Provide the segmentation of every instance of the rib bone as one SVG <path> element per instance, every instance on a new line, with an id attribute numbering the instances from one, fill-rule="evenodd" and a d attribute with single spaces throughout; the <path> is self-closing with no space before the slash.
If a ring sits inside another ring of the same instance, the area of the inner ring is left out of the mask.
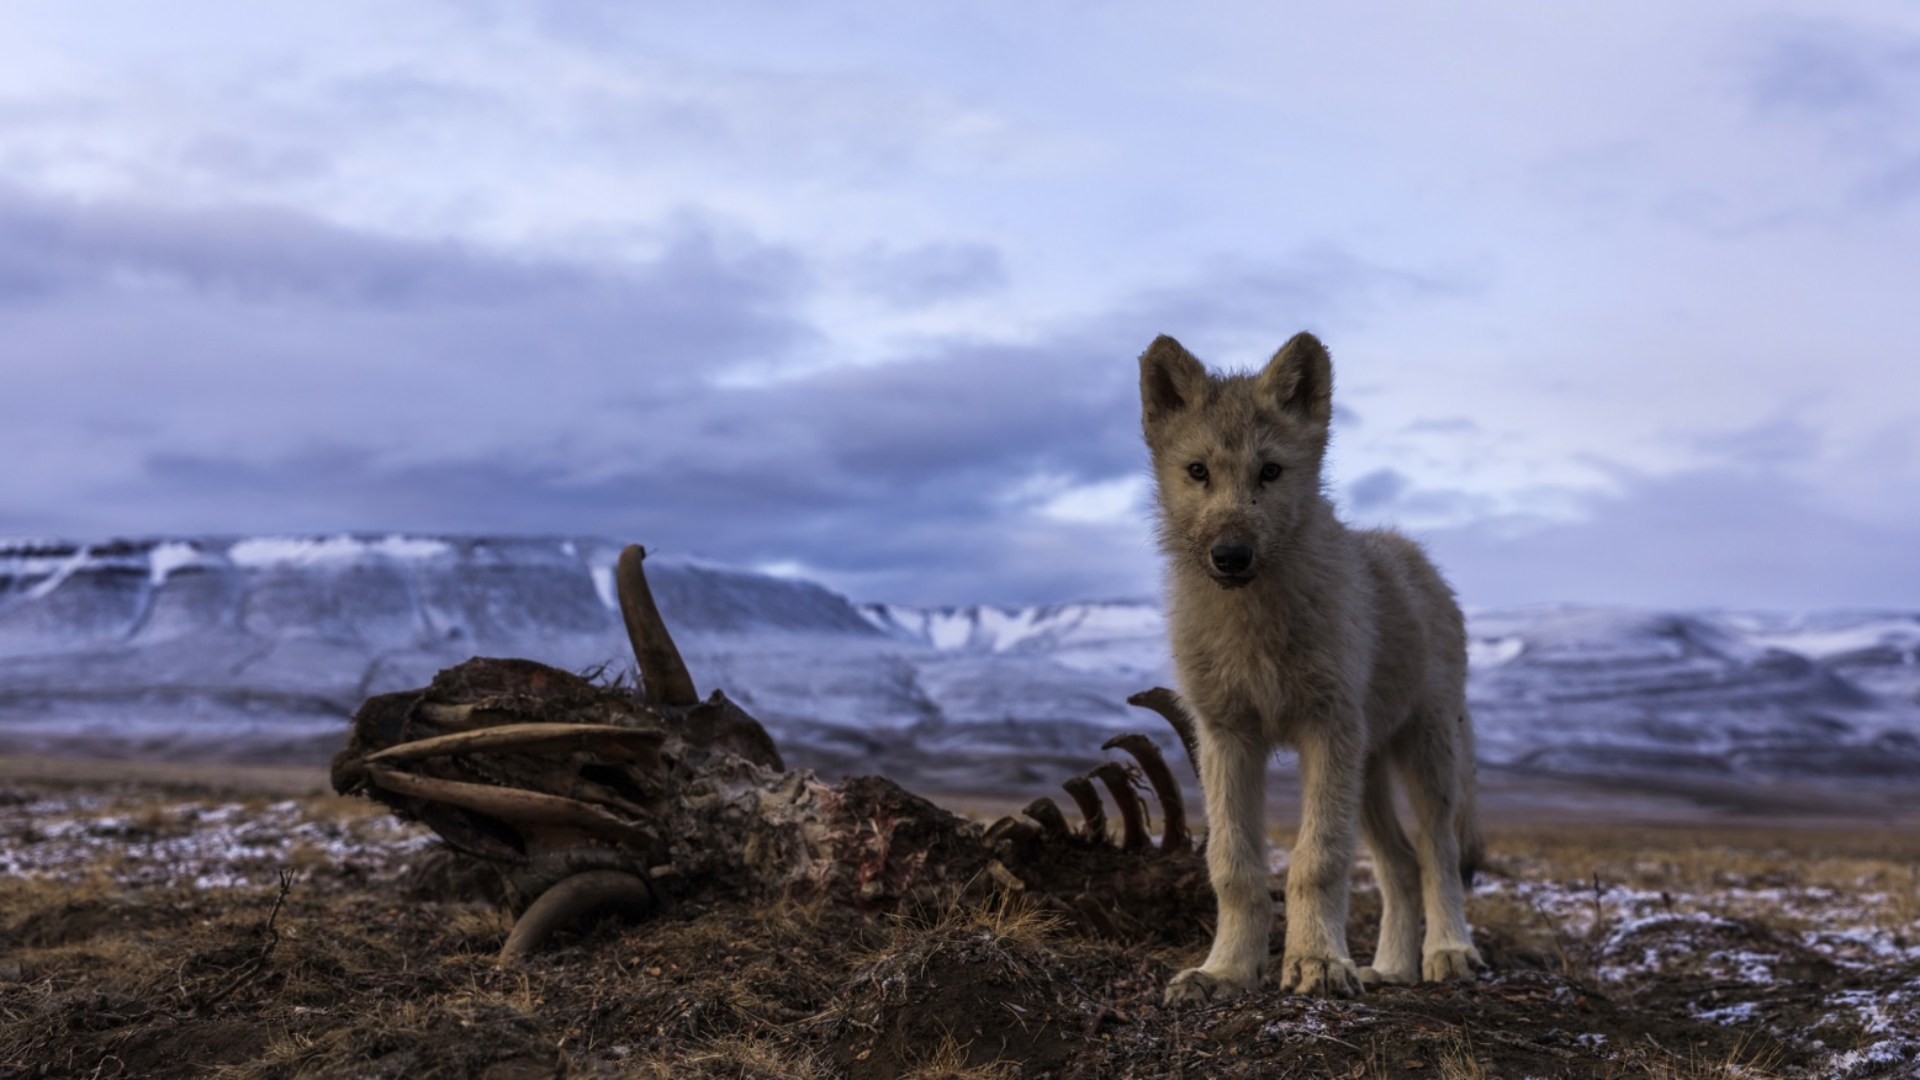
<path id="1" fill-rule="evenodd" d="M 1129 704 L 1154 711 L 1163 717 L 1175 731 L 1187 751 L 1190 766 L 1197 778 L 1199 774 L 1198 765 L 1197 731 L 1193 717 L 1177 694 L 1172 690 L 1162 687 L 1156 687 L 1130 695 L 1127 700 Z"/>
<path id="2" fill-rule="evenodd" d="M 1041 832 L 1032 822 L 1024 821 L 1012 816 L 1007 816 L 998 820 L 985 831 L 984 838 L 988 845 L 995 846 L 1008 842 L 1023 845 L 1031 844 L 1039 838 Z"/>
<path id="3" fill-rule="evenodd" d="M 1040 824 L 1049 837 L 1059 839 L 1071 835 L 1071 829 L 1064 815 L 1056 803 L 1050 798 L 1042 797 L 1036 799 L 1023 810 L 1025 816 Z"/>
<path id="4" fill-rule="evenodd" d="M 1075 801 L 1081 812 L 1083 819 L 1082 835 L 1088 840 L 1101 845 L 1109 844 L 1104 808 L 1099 797 L 1090 780 L 1085 776 L 1076 776 L 1063 781 L 1062 786 Z"/>
<path id="5" fill-rule="evenodd" d="M 1182 792 L 1157 746 L 1144 734 L 1130 733 L 1114 737 L 1103 744 L 1103 750 L 1122 749 L 1134 757 L 1154 789 L 1162 807 L 1163 831 L 1160 847 L 1163 851 L 1185 850 L 1190 844 Z"/>
<path id="6" fill-rule="evenodd" d="M 1135 851 L 1151 846 L 1151 841 L 1147 833 L 1142 804 L 1133 788 L 1132 779 L 1125 767 L 1117 762 L 1107 760 L 1087 774 L 1098 778 L 1106 785 L 1116 804 L 1123 822 L 1122 850 Z"/>

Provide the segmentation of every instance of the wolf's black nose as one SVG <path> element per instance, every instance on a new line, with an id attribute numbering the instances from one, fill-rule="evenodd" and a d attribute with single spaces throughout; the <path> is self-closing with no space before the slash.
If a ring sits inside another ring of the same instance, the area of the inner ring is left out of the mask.
<path id="1" fill-rule="evenodd" d="M 1251 547 L 1244 545 L 1219 544 L 1212 547 L 1210 553 L 1212 564 L 1217 571 L 1224 574 L 1242 574 L 1252 566 L 1253 554 Z"/>

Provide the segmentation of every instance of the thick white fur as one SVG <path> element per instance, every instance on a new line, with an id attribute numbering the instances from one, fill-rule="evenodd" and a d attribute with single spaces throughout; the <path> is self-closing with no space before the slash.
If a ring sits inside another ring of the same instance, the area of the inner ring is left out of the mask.
<path id="1" fill-rule="evenodd" d="M 1213 376 L 1172 338 L 1160 337 L 1141 358 L 1143 425 L 1153 461 L 1168 592 L 1171 643 L 1182 696 L 1198 722 L 1201 779 L 1209 828 L 1207 858 L 1218 905 L 1218 931 L 1205 962 L 1174 977 L 1167 1001 L 1219 1000 L 1257 987 L 1267 959 L 1272 907 L 1267 888 L 1264 769 L 1276 746 L 1297 750 L 1303 790 L 1300 826 L 1286 879 L 1287 921 L 1280 984 L 1298 993 L 1348 996 L 1370 983 L 1464 978 L 1483 965 L 1465 923 L 1463 875 L 1479 854 L 1474 816 L 1473 735 L 1464 697 L 1465 637 L 1462 617 L 1452 592 L 1415 542 L 1388 530 L 1350 530 L 1337 520 L 1320 484 L 1331 410 L 1331 361 L 1319 340 L 1302 333 L 1286 344 L 1259 375 Z M 1356 840 L 1363 836 L 1373 852 L 1383 899 L 1382 924 L 1371 967 L 1356 969 L 1347 948 L 1348 884 Z M 1255 562 L 1243 579 L 1219 575 L 1211 553 L 1221 543 L 1250 547 Z M 1389 779 L 1399 775 L 1420 826 L 1416 843 L 1409 840 L 1398 821 Z"/>

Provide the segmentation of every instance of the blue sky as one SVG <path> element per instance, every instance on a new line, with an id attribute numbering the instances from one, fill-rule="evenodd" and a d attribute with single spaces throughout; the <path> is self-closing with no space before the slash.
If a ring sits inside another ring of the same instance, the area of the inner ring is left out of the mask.
<path id="1" fill-rule="evenodd" d="M 274 4 L 6 3 L 0 22 L 0 387 L 0 535 L 379 530 L 596 534 L 816 577 L 862 599 L 1022 602 L 1154 593 L 1133 360 L 1155 333 L 1173 333 L 1216 367 L 1252 367 L 1303 326 L 1332 346 L 1340 409 L 1328 488 L 1353 521 L 1396 524 L 1428 542 L 1471 604 L 1568 600 L 1787 608 L 1920 605 L 1920 10 L 1908 3 L 1470 4 L 648 4 L 600 1 Z"/>

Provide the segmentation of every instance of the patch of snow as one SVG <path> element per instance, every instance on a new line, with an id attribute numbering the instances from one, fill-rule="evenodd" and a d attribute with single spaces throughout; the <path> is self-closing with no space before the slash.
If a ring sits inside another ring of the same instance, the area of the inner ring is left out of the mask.
<path id="1" fill-rule="evenodd" d="M 1830 1076 L 1838 1080 L 1857 1077 L 1892 1075 L 1888 1070 L 1895 1066 L 1911 1063 L 1916 1055 L 1915 1047 L 1920 1044 L 1908 1039 L 1889 1039 L 1837 1055 L 1826 1062 Z"/>
<path id="2" fill-rule="evenodd" d="M 1517 635 L 1491 638 L 1473 637 L 1467 643 L 1469 669 L 1483 669 L 1497 667 L 1508 663 L 1519 657 L 1526 649 L 1525 639 Z"/>
<path id="3" fill-rule="evenodd" d="M 166 541 L 155 546 L 149 554 L 149 584 L 155 587 L 162 586 L 172 572 L 183 567 L 196 564 L 202 560 L 201 552 L 195 544 L 177 541 Z"/>
<path id="4" fill-rule="evenodd" d="M 32 601 L 43 599 L 54 591 L 87 563 L 90 550 L 81 547 L 72 556 L 53 564 L 45 578 L 26 591 L 23 600 Z"/>
<path id="5" fill-rule="evenodd" d="M 590 574 L 594 589 L 603 607 L 610 611 L 618 611 L 618 598 L 614 567 L 610 565 L 595 565 L 590 568 Z"/>
<path id="6" fill-rule="evenodd" d="M 1837 616 L 1792 616 L 1781 626 L 1777 620 L 1751 619 L 1744 624 L 1751 628 L 1747 638 L 1757 645 L 1785 650 L 1816 660 L 1882 646 L 1889 646 L 1910 651 L 1920 648 L 1920 618 L 1908 615 L 1860 616 L 1857 621 L 1843 621 Z"/>
<path id="7" fill-rule="evenodd" d="M 1724 1026 L 1752 1022 L 1758 1019 L 1757 1011 L 1761 1003 L 1749 1001 L 1710 1009 L 1693 1009 L 1693 1016 L 1699 1020 Z"/>
<path id="8" fill-rule="evenodd" d="M 273 883 L 281 869 L 299 862 L 336 867 L 355 862 L 375 867 L 375 877 L 401 873 L 407 855 L 436 841 L 425 829 L 380 815 L 346 822 L 309 819 L 298 801 L 281 801 L 262 807 L 233 803 L 184 803 L 139 819 L 97 811 L 108 804 L 101 800 L 48 795 L 3 810 L 8 835 L 29 837 L 0 850 L 0 874 L 60 881 L 83 880 L 104 868 L 118 884 L 133 887 L 253 888 Z"/>
<path id="9" fill-rule="evenodd" d="M 418 560 L 444 556 L 452 552 L 452 546 L 443 540 L 394 534 L 374 540 L 344 534 L 330 537 L 257 537 L 236 541 L 227 551 L 228 559 L 236 566 L 247 569 L 266 569 L 284 566 L 305 566 L 343 562 L 372 557 L 400 560 Z"/>
<path id="10" fill-rule="evenodd" d="M 1724 978 L 1758 984 L 1772 983 L 1775 979 L 1774 967 L 1782 958 L 1778 956 L 1749 950 L 1724 950 L 1715 952 L 1707 958 L 1707 968 Z"/>

